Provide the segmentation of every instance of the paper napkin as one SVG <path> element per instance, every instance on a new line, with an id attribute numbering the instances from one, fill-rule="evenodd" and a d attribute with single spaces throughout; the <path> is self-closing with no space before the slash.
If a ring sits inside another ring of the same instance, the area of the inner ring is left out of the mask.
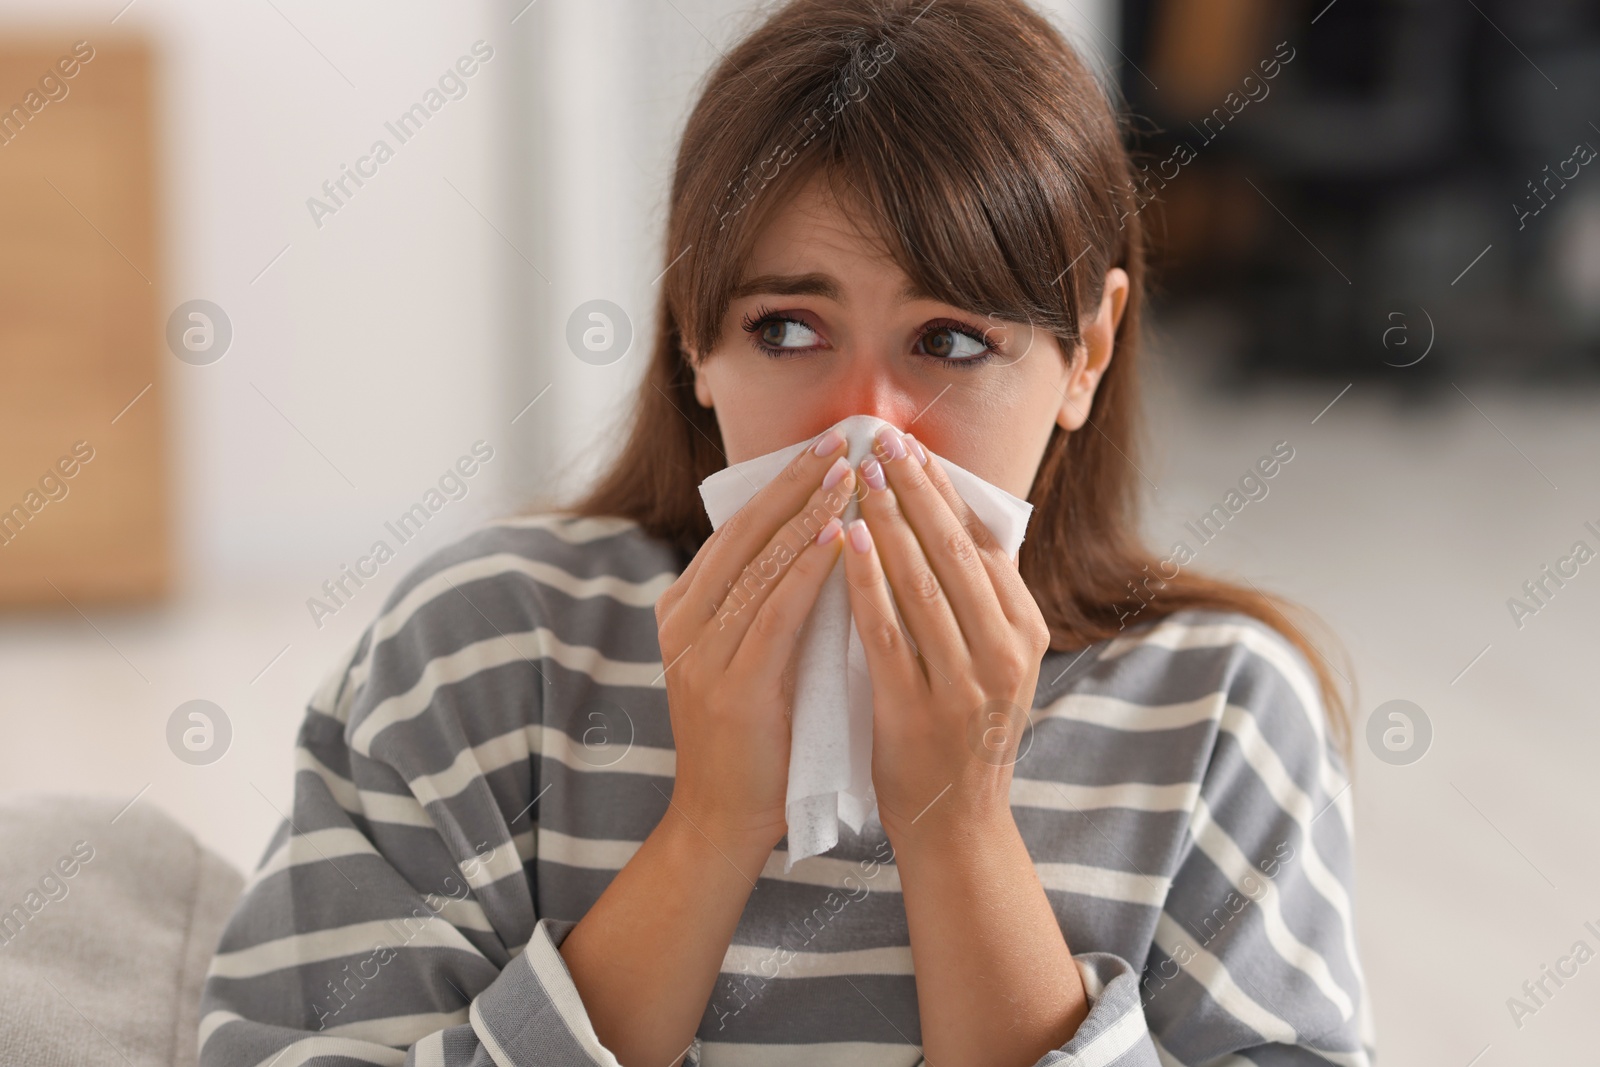
<path id="1" fill-rule="evenodd" d="M 868 819 L 877 819 L 876 797 L 871 779 L 872 691 L 864 649 L 851 616 L 843 557 L 824 583 L 799 637 L 786 806 L 788 850 L 785 873 L 799 860 L 828 851 L 837 844 L 841 820 L 858 834 Z M 703 481 L 699 487 L 712 527 L 717 528 L 817 439 L 812 438 L 718 471 Z M 1033 505 L 938 456 L 954 488 L 1013 559 L 1020 548 Z M 836 424 L 848 441 L 846 456 L 853 467 L 872 451 L 874 433 L 887 422 L 870 415 L 853 415 Z M 847 524 L 859 514 L 858 502 L 852 498 L 840 519 Z"/>

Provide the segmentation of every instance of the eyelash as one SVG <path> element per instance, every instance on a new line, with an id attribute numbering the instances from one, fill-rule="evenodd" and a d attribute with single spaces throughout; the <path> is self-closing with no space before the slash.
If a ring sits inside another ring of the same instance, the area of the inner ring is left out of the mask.
<path id="1" fill-rule="evenodd" d="M 759 340 L 759 333 L 771 322 L 787 322 L 813 329 L 810 324 L 798 318 L 773 312 L 763 304 L 752 313 L 746 313 L 740 325 L 751 337 L 751 344 L 771 358 L 778 359 L 792 358 L 805 350 L 783 349 L 768 345 Z M 957 359 L 929 355 L 923 357 L 942 364 L 968 369 L 987 363 L 999 354 L 982 333 L 969 325 L 954 320 L 938 319 L 929 323 L 923 334 L 945 330 L 960 334 L 984 345 L 984 352 L 980 355 Z"/>

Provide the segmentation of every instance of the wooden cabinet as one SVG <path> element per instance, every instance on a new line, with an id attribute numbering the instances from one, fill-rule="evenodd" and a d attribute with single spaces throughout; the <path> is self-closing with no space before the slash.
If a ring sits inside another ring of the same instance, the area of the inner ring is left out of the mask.
<path id="1" fill-rule="evenodd" d="M 0 40 L 0 517 L 0 606 L 153 598 L 167 589 L 170 573 L 165 371 L 173 360 L 164 350 L 153 114 L 152 54 L 146 45 L 130 38 L 81 41 L 67 34 Z"/>

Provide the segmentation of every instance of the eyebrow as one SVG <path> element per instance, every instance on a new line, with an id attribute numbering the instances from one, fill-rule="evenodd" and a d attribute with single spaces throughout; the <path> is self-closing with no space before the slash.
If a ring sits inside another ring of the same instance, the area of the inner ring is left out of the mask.
<path id="1" fill-rule="evenodd" d="M 770 274 L 759 275 L 742 280 L 731 292 L 730 299 L 737 299 L 758 294 L 785 295 L 811 295 L 841 303 L 841 289 L 835 277 L 825 273 L 814 272 L 800 275 Z M 894 295 L 898 303 L 921 299 L 932 300 L 936 299 L 912 279 Z"/>

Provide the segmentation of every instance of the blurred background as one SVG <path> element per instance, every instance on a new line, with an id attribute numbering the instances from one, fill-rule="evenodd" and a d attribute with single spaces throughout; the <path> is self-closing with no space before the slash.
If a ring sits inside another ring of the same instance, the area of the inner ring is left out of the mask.
<path id="1" fill-rule="evenodd" d="M 539 494 L 580 484 L 609 454 L 649 336 L 671 155 L 699 77 L 760 13 L 743 0 L 472 0 L 447 6 L 278 0 L 6 0 L 0 8 L 0 710 L 0 791 L 93 793 L 167 811 L 242 870 L 253 869 L 291 794 L 293 739 L 309 694 L 346 653 L 396 580 L 433 548 Z M 1600 796 L 1596 790 L 1600 545 L 1600 67 L 1600 9 L 1579 0 L 1058 0 L 1039 4 L 1128 103 L 1157 257 L 1144 480 L 1148 540 L 1166 547 L 1282 440 L 1295 458 L 1201 553 L 1200 566 L 1290 596 L 1321 616 L 1349 654 L 1354 706 L 1359 932 L 1384 1062 L 1446 1065 L 1586 1062 L 1600 1016 L 1600 966 L 1584 969 L 1519 1026 L 1506 1002 L 1600 923 Z M 605 366 L 575 358 L 565 339 L 573 312 L 599 299 L 627 315 L 636 344 Z M 1397 712 L 1411 728 L 1409 745 L 1382 742 Z M 446 477 L 461 456 L 480 459 L 471 478 Z"/>

